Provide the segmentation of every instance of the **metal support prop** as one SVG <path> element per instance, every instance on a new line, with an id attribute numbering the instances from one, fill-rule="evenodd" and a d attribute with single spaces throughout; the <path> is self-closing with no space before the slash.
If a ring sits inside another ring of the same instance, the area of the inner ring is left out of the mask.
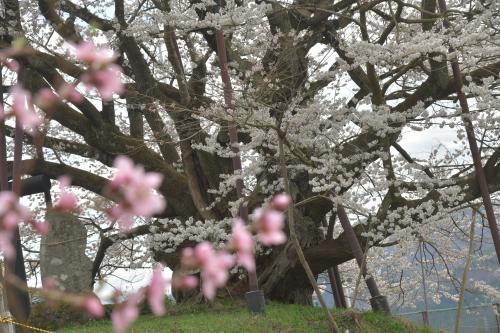
<path id="1" fill-rule="evenodd" d="M 346 212 L 344 208 L 341 204 L 337 204 L 337 214 L 345 233 L 353 254 L 364 278 L 371 296 L 370 303 L 373 310 L 382 312 L 390 315 L 390 309 L 386 297 L 381 294 L 373 277 L 368 272 L 365 265 L 363 263 L 363 257 L 364 257 L 362 248 L 349 220 Z"/>
<path id="2" fill-rule="evenodd" d="M 336 307 L 339 308 L 347 308 L 347 305 L 340 278 L 338 270 L 338 268 L 336 265 L 327 269 L 327 273 L 329 278 L 333 296 L 335 303 Z"/>
<path id="3" fill-rule="evenodd" d="M 347 308 L 347 304 L 343 288 L 339 270 L 337 265 L 328 268 L 327 272 L 330 283 L 331 288 L 336 307 L 341 308 Z M 330 218 L 330 224 L 327 224 L 326 220 L 322 220 L 323 226 L 328 229 L 324 238 L 328 240 L 333 239 L 333 233 L 335 221 L 335 215 Z"/>
<path id="4" fill-rule="evenodd" d="M 451 66 L 454 80 L 454 84 L 461 109 L 462 115 L 462 120 L 464 124 L 473 161 L 480 192 L 482 197 L 483 203 L 498 261 L 500 265 L 500 234 L 489 192 L 488 186 L 481 159 L 481 155 L 477 144 L 467 98 L 462 90 L 463 86 L 462 74 L 459 65 L 456 51 L 453 47 L 449 47 L 449 52 L 453 55 L 451 59 Z M 443 16 L 443 24 L 444 28 L 448 29 L 452 26 L 446 16 L 447 9 L 446 0 L 438 0 L 439 7 L 440 11 Z"/>
<path id="5" fill-rule="evenodd" d="M 222 28 L 216 31 L 216 40 L 218 60 L 224 87 L 224 96 L 226 107 L 229 113 L 235 113 L 235 107 L 233 97 L 233 90 L 228 70 L 225 42 L 224 33 Z M 264 306 L 265 304 L 264 295 L 262 291 L 258 289 L 258 280 L 256 271 L 248 271 L 249 287 L 250 291 L 246 295 L 248 309 L 253 313 L 263 313 L 265 310 Z M 231 148 L 234 155 L 232 158 L 232 165 L 235 173 L 241 172 L 242 168 L 241 159 L 239 153 L 239 144 L 237 126 L 234 121 L 230 121 L 229 126 L 229 136 Z M 239 201 L 245 196 L 243 192 L 244 188 L 243 180 L 240 176 L 236 181 L 236 196 Z M 248 207 L 242 202 L 239 208 L 239 217 L 248 224 Z"/>

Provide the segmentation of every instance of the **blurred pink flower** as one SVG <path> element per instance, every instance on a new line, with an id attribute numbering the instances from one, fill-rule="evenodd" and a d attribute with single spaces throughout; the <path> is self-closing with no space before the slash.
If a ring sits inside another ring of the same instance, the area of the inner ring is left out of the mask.
<path id="1" fill-rule="evenodd" d="M 100 301 L 97 297 L 93 296 L 89 296 L 84 298 L 81 304 L 81 307 L 90 315 L 95 318 L 99 318 L 103 317 L 105 313 L 104 308 Z"/>
<path id="2" fill-rule="evenodd" d="M 44 221 L 37 222 L 33 221 L 32 221 L 31 225 L 37 234 L 42 235 L 46 235 L 50 229 L 50 225 L 48 222 Z"/>
<path id="3" fill-rule="evenodd" d="M 83 96 L 77 91 L 75 86 L 69 83 L 65 83 L 58 87 L 58 93 L 61 97 L 61 98 L 74 103 L 81 103 L 83 100 Z"/>
<path id="4" fill-rule="evenodd" d="M 197 277 L 190 275 L 179 276 L 173 275 L 171 283 L 173 288 L 184 289 L 190 289 L 194 288 L 198 285 L 198 281 Z"/>
<path id="5" fill-rule="evenodd" d="M 78 60 L 97 68 L 107 65 L 115 60 L 116 56 L 112 50 L 103 48 L 97 48 L 93 42 L 89 41 L 84 41 L 79 44 L 75 45 L 71 45 L 70 51 L 74 56 Z"/>
<path id="6" fill-rule="evenodd" d="M 112 219 L 119 221 L 120 228 L 124 231 L 128 231 L 133 224 L 133 216 L 139 216 L 149 217 L 164 210 L 166 206 L 165 200 L 159 195 L 154 192 L 161 184 L 163 177 L 161 174 L 153 172 L 145 172 L 143 167 L 139 166 L 134 166 L 132 160 L 125 156 L 119 156 L 115 159 L 114 166 L 117 169 L 113 178 L 107 186 L 110 193 L 116 195 L 120 201 L 117 205 L 111 208 L 108 213 Z"/>
<path id="7" fill-rule="evenodd" d="M 166 279 L 162 276 L 163 269 L 163 265 L 158 265 L 154 271 L 149 285 L 147 290 L 147 294 L 149 305 L 154 314 L 158 316 L 161 316 L 165 314 L 165 306 L 164 299 L 167 283 Z"/>
<path id="8" fill-rule="evenodd" d="M 71 181 L 70 177 L 66 176 L 62 176 L 58 178 L 60 190 L 59 200 L 54 206 L 55 209 L 60 211 L 67 212 L 71 212 L 76 210 L 78 202 L 78 197 L 73 193 L 68 191 Z"/>
<path id="9" fill-rule="evenodd" d="M 271 204 L 272 208 L 283 211 L 287 209 L 291 202 L 291 197 L 287 194 L 283 193 L 277 195 L 272 198 Z"/>
<path id="10" fill-rule="evenodd" d="M 198 268 L 203 267 L 210 258 L 215 255 L 215 251 L 210 243 L 205 241 L 198 244 L 194 249 L 190 247 L 183 249 L 181 261 L 183 266 L 189 268 Z"/>
<path id="11" fill-rule="evenodd" d="M 1 229 L 11 229 L 15 226 L 22 221 L 27 221 L 31 220 L 31 214 L 30 210 L 19 203 L 19 199 L 13 192 L 7 191 L 2 191 L 0 194 L 0 209 Z"/>
<path id="12" fill-rule="evenodd" d="M 112 50 L 108 49 L 98 48 L 91 42 L 83 42 L 77 45 L 72 45 L 72 53 L 74 54 L 75 58 L 89 65 L 87 72 L 81 76 L 81 81 L 86 84 L 89 90 L 95 87 L 99 92 L 103 100 L 108 101 L 113 99 L 113 93 L 120 94 L 125 90 L 121 81 L 121 67 L 112 63 L 116 58 L 116 56 Z"/>
<path id="13" fill-rule="evenodd" d="M 34 109 L 32 102 L 31 94 L 29 92 L 18 85 L 11 88 L 12 100 L 12 112 L 21 125 L 28 130 L 32 130 L 37 128 L 42 123 L 42 119 L 37 115 Z"/>
<path id="14" fill-rule="evenodd" d="M 245 268 L 249 271 L 255 271 L 255 261 L 253 253 L 253 241 L 252 236 L 241 219 L 237 218 L 233 223 L 232 230 L 232 237 L 228 244 L 230 248 L 235 250 L 237 253 L 237 263 Z"/>
<path id="15" fill-rule="evenodd" d="M 116 333 L 121 333 L 125 332 L 128 327 L 138 318 L 139 314 L 138 304 L 142 301 L 144 295 L 142 289 L 137 292 L 131 295 L 123 302 L 114 307 L 113 311 L 111 315 L 112 324 L 113 328 Z"/>
<path id="16" fill-rule="evenodd" d="M 14 228 L 21 222 L 31 222 L 32 218 L 31 211 L 19 203 L 19 199 L 13 192 L 7 191 L 2 191 L 0 194 L 0 249 L 6 258 L 13 258 L 15 255 L 15 250 L 11 243 Z"/>
<path id="17" fill-rule="evenodd" d="M 213 299 L 217 289 L 225 285 L 229 276 L 228 271 L 234 264 L 234 257 L 224 251 L 220 251 L 216 252 L 213 247 L 209 242 L 201 242 L 193 249 L 188 248 L 184 249 L 182 259 L 181 258 L 182 264 L 190 268 L 200 268 L 201 271 L 202 287 L 203 294 L 209 299 Z"/>
<path id="18" fill-rule="evenodd" d="M 201 273 L 201 277 L 203 282 L 202 287 L 203 294 L 210 300 L 214 298 L 217 288 L 223 287 L 226 283 L 229 276 L 228 270 L 234 265 L 234 257 L 225 252 L 221 251 L 208 259 L 206 263 L 202 268 Z"/>
<path id="19" fill-rule="evenodd" d="M 59 99 L 50 88 L 41 88 L 37 93 L 34 98 L 34 101 L 37 106 L 44 109 L 52 107 L 57 103 Z"/>
<path id="20" fill-rule="evenodd" d="M 272 209 L 259 209 L 254 212 L 254 223 L 257 229 L 259 239 L 262 244 L 267 246 L 274 245 L 278 245 L 284 243 L 286 240 L 286 236 L 282 230 L 284 226 L 284 217 L 282 212 Z"/>
<path id="21" fill-rule="evenodd" d="M 102 99 L 106 101 L 113 100 L 113 93 L 120 94 L 125 90 L 121 81 L 121 68 L 117 65 L 113 64 L 102 70 L 92 71 L 82 76 L 82 82 L 86 83 L 89 87 L 96 87 L 100 94 Z"/>
<path id="22" fill-rule="evenodd" d="M 59 283 L 55 277 L 54 276 L 50 276 L 42 279 L 42 283 L 43 289 L 47 291 L 56 290 L 59 288 Z"/>

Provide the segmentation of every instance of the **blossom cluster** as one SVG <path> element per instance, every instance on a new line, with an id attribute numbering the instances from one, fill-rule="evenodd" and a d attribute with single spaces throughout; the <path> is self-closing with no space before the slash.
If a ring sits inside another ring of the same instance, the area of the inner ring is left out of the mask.
<path id="1" fill-rule="evenodd" d="M 37 222 L 32 218 L 32 214 L 28 208 L 20 204 L 19 199 L 13 192 L 7 191 L 2 191 L 0 194 L 0 250 L 6 258 L 11 259 L 15 257 L 15 249 L 12 244 L 14 233 L 19 223 L 23 222 L 31 224 L 35 231 L 40 234 L 44 234 L 48 232 L 48 222 Z"/>
<path id="2" fill-rule="evenodd" d="M 127 231 L 133 226 L 133 216 L 139 216 L 149 217 L 164 210 L 166 206 L 165 200 L 159 195 L 154 192 L 160 186 L 163 179 L 161 174 L 153 172 L 145 172 L 143 167 L 134 165 L 132 160 L 125 156 L 120 156 L 115 159 L 114 165 L 117 170 L 113 178 L 107 185 L 106 191 L 117 199 L 118 204 L 112 207 L 108 212 L 109 216 L 114 220 L 118 220 L 121 231 Z"/>
<path id="3" fill-rule="evenodd" d="M 224 249 L 217 250 L 209 241 L 202 241 L 193 248 L 188 247 L 183 250 L 181 260 L 182 272 L 200 271 L 202 293 L 208 299 L 214 299 L 217 289 L 225 285 L 230 275 L 229 270 L 236 264 L 240 265 L 252 273 L 256 269 L 253 251 L 254 243 L 252 235 L 240 218 L 236 218 L 233 223 L 231 237 Z M 116 306 L 111 316 L 112 321 L 115 332 L 122 333 L 138 318 L 139 312 L 138 305 L 146 298 L 154 314 L 160 316 L 165 314 L 164 299 L 165 290 L 169 284 L 178 289 L 190 289 L 198 286 L 198 280 L 195 276 L 184 273 L 176 273 L 170 281 L 164 278 L 162 274 L 163 266 L 159 265 L 154 271 L 148 287 L 139 290 L 130 295 L 127 299 Z M 281 244 L 287 240 L 282 230 L 284 223 L 283 211 L 287 208 L 291 201 L 290 197 L 285 194 L 276 195 L 268 208 L 260 209 L 258 214 L 254 214 L 254 227 L 260 240 L 265 242 L 268 246 Z M 121 175 L 114 178 L 120 179 Z M 123 172 L 124 168 L 118 172 Z"/>
<path id="4" fill-rule="evenodd" d="M 13 116 L 26 131 L 35 131 L 43 122 L 43 118 L 36 113 L 35 109 L 35 105 L 44 110 L 52 109 L 56 107 L 58 102 L 64 100 L 75 103 L 79 103 L 83 101 L 83 97 L 76 89 L 76 85 L 71 83 L 63 82 L 56 87 L 57 96 L 50 88 L 43 88 L 38 91 L 34 97 L 18 83 L 9 90 L 12 97 L 12 108 L 8 113 L 0 106 L 0 119 Z M 110 50 L 97 48 L 92 42 L 83 42 L 77 45 L 71 45 L 70 50 L 76 59 L 87 65 L 87 68 L 80 79 L 89 89 L 96 88 L 104 101 L 108 101 L 112 99 L 114 93 L 118 94 L 122 93 L 124 89 L 121 80 L 121 68 L 117 65 L 113 63 L 116 58 L 115 54 Z M 20 68 L 19 63 L 13 58 L 22 53 L 22 50 L 14 48 L 0 53 L 0 64 L 5 65 L 10 70 L 14 72 L 18 72 Z"/>
<path id="5" fill-rule="evenodd" d="M 99 49 L 91 42 L 83 42 L 72 46 L 71 52 L 76 59 L 88 65 L 88 68 L 85 74 L 81 77 L 81 81 L 86 84 L 88 89 L 96 88 L 99 92 L 103 100 L 108 101 L 112 99 L 114 93 L 121 94 L 124 89 L 120 79 L 121 73 L 121 68 L 117 65 L 113 63 L 117 57 L 110 49 Z"/>

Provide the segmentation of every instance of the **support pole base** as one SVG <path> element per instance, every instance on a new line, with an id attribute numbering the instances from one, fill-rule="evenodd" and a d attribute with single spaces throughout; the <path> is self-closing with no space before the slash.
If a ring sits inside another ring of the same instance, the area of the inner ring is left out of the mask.
<path id="1" fill-rule="evenodd" d="M 259 290 L 254 290 L 256 291 L 250 291 L 245 294 L 245 297 L 248 310 L 253 314 L 263 314 L 265 311 L 265 300 L 263 291 Z"/>
<path id="2" fill-rule="evenodd" d="M 382 295 L 370 298 L 370 303 L 373 310 L 377 312 L 381 312 L 385 314 L 390 315 L 390 308 L 386 297 Z"/>

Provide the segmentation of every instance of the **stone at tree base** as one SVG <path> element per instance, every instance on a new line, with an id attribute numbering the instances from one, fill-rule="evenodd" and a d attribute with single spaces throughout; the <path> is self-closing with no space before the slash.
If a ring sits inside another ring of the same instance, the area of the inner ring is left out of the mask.
<path id="1" fill-rule="evenodd" d="M 40 248 L 40 264 L 42 281 L 48 277 L 52 277 L 56 279 L 62 289 L 68 292 L 78 293 L 91 291 L 91 275 L 92 263 L 85 253 L 87 241 L 87 231 L 85 227 L 78 218 L 73 215 L 69 214 L 54 212 L 47 212 L 46 219 L 50 225 L 50 229 L 47 235 L 42 237 Z"/>
<path id="2" fill-rule="evenodd" d="M 260 314 L 265 313 L 265 301 L 264 294 L 262 290 L 253 290 L 255 291 L 250 291 L 245 294 L 245 297 L 247 305 L 248 310 L 253 314 Z"/>

